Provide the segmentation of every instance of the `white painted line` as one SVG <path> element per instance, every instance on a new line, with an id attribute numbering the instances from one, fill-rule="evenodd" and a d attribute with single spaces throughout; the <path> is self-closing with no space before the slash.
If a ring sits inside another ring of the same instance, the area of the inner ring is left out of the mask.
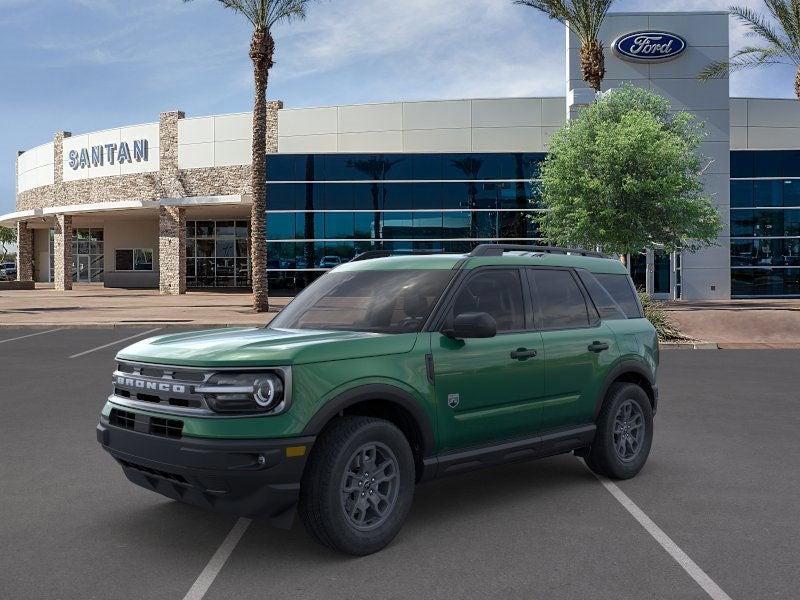
<path id="1" fill-rule="evenodd" d="M 205 595 L 250 524 L 252 520 L 245 518 L 239 518 L 233 527 L 185 596 L 183 600 L 201 600 Z"/>
<path id="2" fill-rule="evenodd" d="M 2 340 L 0 340 L 0 344 L 5 343 L 36 336 L 63 330 L 59 328 L 57 329 L 49 330 L 25 335 L 13 338 Z"/>
<path id="3" fill-rule="evenodd" d="M 92 349 L 88 350 L 69 356 L 70 360 L 108 347 L 122 343 L 129 340 L 149 334 L 158 331 L 163 328 L 155 328 L 150 330 L 143 332 L 121 339 L 102 345 Z"/>
<path id="4" fill-rule="evenodd" d="M 725 592 L 661 529 L 611 480 L 593 473 L 602 484 L 614 497 L 686 572 L 713 600 L 732 600 L 729 595 Z"/>

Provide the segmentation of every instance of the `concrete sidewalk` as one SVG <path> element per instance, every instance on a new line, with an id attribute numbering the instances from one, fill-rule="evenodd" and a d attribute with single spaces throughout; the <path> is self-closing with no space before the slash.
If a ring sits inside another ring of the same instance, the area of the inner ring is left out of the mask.
<path id="1" fill-rule="evenodd" d="M 265 325 L 293 298 L 272 296 L 272 312 L 257 314 L 251 310 L 251 293 L 242 291 L 192 291 L 182 296 L 162 296 L 155 290 L 135 290 L 104 288 L 96 284 L 76 284 L 75 289 L 68 292 L 57 292 L 48 286 L 37 284 L 37 290 L 0 291 L 0 327 L 32 327 L 55 328 L 63 327 L 126 326 L 154 324 L 185 325 L 189 327 Z M 800 300 L 738 300 L 725 302 L 673 302 L 665 305 L 670 315 L 682 331 L 700 344 L 682 344 L 686 347 L 711 348 L 800 348 Z"/>
<path id="2" fill-rule="evenodd" d="M 681 331 L 695 339 L 714 342 L 720 347 L 726 349 L 745 348 L 800 348 L 800 299 L 767 300 L 741 300 L 710 302 L 670 302 L 664 306 Z"/>
<path id="3" fill-rule="evenodd" d="M 33 291 L 0 291 L 0 327 L 62 327 L 129 326 L 137 324 L 174 324 L 192 326 L 220 326 L 263 325 L 269 322 L 280 309 L 290 301 L 290 297 L 272 297 L 272 311 L 268 313 L 254 313 L 251 307 L 252 293 L 239 291 L 192 291 L 180 296 L 163 296 L 156 290 L 135 290 L 108 288 L 95 284 L 76 284 L 72 291 L 60 292 L 39 286 Z"/>

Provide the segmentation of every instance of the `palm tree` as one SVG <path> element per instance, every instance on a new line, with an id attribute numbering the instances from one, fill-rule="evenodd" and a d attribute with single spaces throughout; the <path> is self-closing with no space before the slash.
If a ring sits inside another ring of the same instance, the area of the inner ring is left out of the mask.
<path id="1" fill-rule="evenodd" d="M 746 26 L 748 37 L 757 38 L 762 45 L 746 46 L 734 52 L 728 61 L 716 61 L 707 66 L 699 75 L 700 80 L 723 77 L 732 71 L 758 67 L 774 64 L 790 64 L 796 67 L 795 94 L 800 100 L 800 0 L 764 0 L 771 20 L 747 7 L 732 6 L 728 11 Z"/>
<path id="2" fill-rule="evenodd" d="M 601 26 L 614 0 L 514 0 L 514 4 L 529 6 L 545 13 L 549 18 L 554 19 L 567 26 L 570 30 L 581 42 L 580 59 L 582 78 L 596 92 L 600 91 L 602 81 L 605 75 L 603 46 L 598 37 Z"/>
<path id="3" fill-rule="evenodd" d="M 253 27 L 249 55 L 253 63 L 255 90 L 253 117 L 252 163 L 252 186 L 251 229 L 253 233 L 251 243 L 251 262 L 254 311 L 263 312 L 269 310 L 265 225 L 266 203 L 266 166 L 265 162 L 267 118 L 266 111 L 266 95 L 269 71 L 272 67 L 275 47 L 272 31 L 273 26 L 281 22 L 305 18 L 307 5 L 314 0 L 218 0 L 224 7 L 235 11 L 244 16 Z"/>

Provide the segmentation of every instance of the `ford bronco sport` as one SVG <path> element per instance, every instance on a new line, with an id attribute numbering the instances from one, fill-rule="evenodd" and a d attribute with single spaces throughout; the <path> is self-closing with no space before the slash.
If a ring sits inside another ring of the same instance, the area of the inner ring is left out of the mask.
<path id="1" fill-rule="evenodd" d="M 405 256 L 352 261 L 333 269 L 304 290 L 266 326 L 163 335 L 138 342 L 119 352 L 110 396 L 102 411 L 96 437 L 132 482 L 176 500 L 248 517 L 264 517 L 288 527 L 296 509 L 309 532 L 325 545 L 356 556 L 375 552 L 394 539 L 409 512 L 416 482 L 489 465 L 572 452 L 581 457 L 593 472 L 621 480 L 637 474 L 649 456 L 658 397 L 656 382 L 658 346 L 655 328 L 644 317 L 630 278 L 621 263 L 594 253 L 543 247 L 483 245 L 466 255 Z"/>

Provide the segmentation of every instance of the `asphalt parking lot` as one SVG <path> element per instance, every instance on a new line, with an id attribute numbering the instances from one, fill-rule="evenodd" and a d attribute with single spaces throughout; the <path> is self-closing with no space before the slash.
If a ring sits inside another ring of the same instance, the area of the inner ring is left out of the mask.
<path id="1" fill-rule="evenodd" d="M 202 597 L 210 599 L 243 598 L 496 598 L 597 599 L 662 598 L 767 599 L 800 597 L 800 522 L 798 518 L 800 437 L 800 351 L 744 350 L 710 351 L 670 350 L 662 353 L 661 400 L 653 449 L 647 466 L 636 479 L 617 483 L 618 489 L 716 585 L 719 592 L 705 590 L 634 516 L 573 456 L 563 456 L 444 479 L 418 486 L 410 518 L 396 540 L 382 553 L 359 559 L 344 557 L 315 544 L 297 521 L 289 532 L 252 521 Z M 108 390 L 115 352 L 127 343 L 120 340 L 152 331 L 153 327 L 79 330 L 0 329 L 0 598 L 185 598 L 238 521 L 178 503 L 133 486 L 95 440 L 94 426 Z"/>

